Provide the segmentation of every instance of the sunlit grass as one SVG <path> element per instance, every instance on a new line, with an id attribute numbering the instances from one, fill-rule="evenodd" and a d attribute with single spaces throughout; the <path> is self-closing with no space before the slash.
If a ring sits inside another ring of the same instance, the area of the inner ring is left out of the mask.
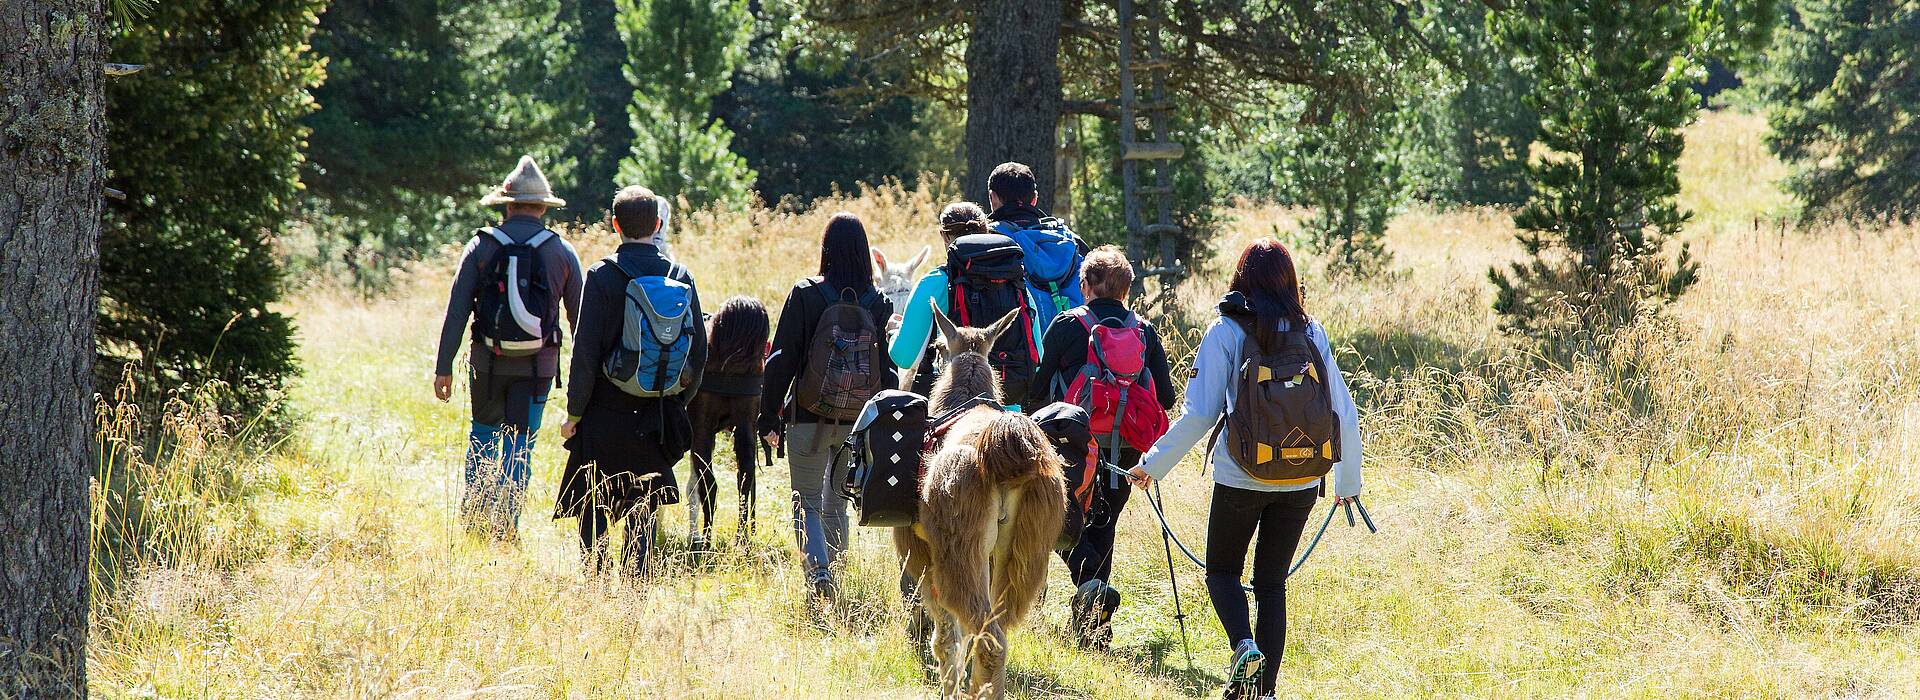
<path id="1" fill-rule="evenodd" d="M 1703 281 L 1663 318 L 1621 332 L 1610 356 L 1550 366 L 1495 331 L 1484 271 L 1518 254 L 1501 211 L 1409 212 L 1389 232 L 1399 274 L 1381 281 L 1338 282 L 1306 255 L 1309 309 L 1328 323 L 1362 403 L 1368 455 L 1366 500 L 1383 531 L 1372 536 L 1337 523 L 1290 588 L 1291 632 L 1280 674 L 1283 694 L 1305 696 L 1920 696 L 1920 319 L 1920 245 L 1913 229 L 1789 232 L 1750 223 L 1783 207 L 1751 116 L 1710 114 L 1692 133 L 1685 196 L 1701 222 L 1686 235 L 1704 261 Z M 784 516 L 788 500 L 784 466 L 763 471 L 755 536 L 703 563 L 684 556 L 684 507 L 667 508 L 655 579 L 638 586 L 583 577 L 571 522 L 548 519 L 562 454 L 554 430 L 541 434 L 521 545 L 508 549 L 468 540 L 453 520 L 467 420 L 463 388 L 450 405 L 432 401 L 428 376 L 449 263 L 444 257 L 406 271 L 392 298 L 372 301 L 317 288 L 296 300 L 306 369 L 291 399 L 304 421 L 284 446 L 262 459 L 227 441 L 178 464 L 235 464 L 251 485 L 177 525 L 217 544 L 149 561 L 96 607 L 91 683 L 102 696 L 925 697 L 931 692 L 906 641 L 886 533 L 857 530 L 844 607 L 828 615 L 809 610 Z M 1174 561 L 1195 665 L 1182 652 L 1165 557 L 1151 513 L 1140 502 L 1124 514 L 1115 581 L 1125 594 L 1112 655 L 1078 653 L 1064 639 L 1066 576 L 1056 569 L 1040 617 L 1013 637 L 1012 677 L 1024 697 L 1195 697 L 1215 694 L 1226 646 L 1195 567 Z M 931 221 L 952 187 L 866 190 L 806 213 L 691 216 L 673 244 L 711 298 L 750 293 L 773 303 L 817 259 L 818 231 L 842 207 L 866 217 L 879 245 L 906 255 L 933 236 Z M 1201 548 L 1210 479 L 1192 458 L 1164 484 L 1175 530 Z M 1297 211 L 1239 208 L 1219 249 L 1296 226 Z M 1224 283 L 1217 265 L 1182 291 L 1183 318 L 1203 319 Z M 608 233 L 573 233 L 587 259 L 612 250 Z M 1167 329 L 1173 348 L 1190 347 L 1195 329 Z M 720 508 L 730 514 L 736 496 L 723 473 Z"/>

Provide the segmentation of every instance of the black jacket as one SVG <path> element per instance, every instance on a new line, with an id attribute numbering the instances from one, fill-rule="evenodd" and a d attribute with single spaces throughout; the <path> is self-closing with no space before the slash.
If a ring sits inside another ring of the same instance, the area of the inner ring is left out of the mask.
<path id="1" fill-rule="evenodd" d="M 1024 228 L 1030 228 L 1049 215 L 1031 204 L 1015 203 L 1008 203 L 993 212 L 988 218 L 993 222 L 1009 222 Z"/>
<path id="2" fill-rule="evenodd" d="M 591 401 L 602 401 L 616 407 L 636 409 L 655 400 L 636 397 L 621 390 L 604 377 L 601 367 L 604 358 L 620 343 L 624 322 L 626 288 L 630 278 L 618 267 L 603 260 L 594 264 L 586 275 L 580 320 L 576 333 L 567 386 L 568 414 L 576 418 L 586 415 Z M 689 272 L 682 266 L 673 278 L 694 288 L 690 298 L 690 312 L 695 320 L 688 362 L 688 387 L 675 399 L 683 406 L 698 390 L 703 378 L 708 343 L 697 287 Z M 673 264 L 652 244 L 625 242 L 616 250 L 617 259 L 627 267 L 647 276 L 666 275 Z"/>
<path id="3" fill-rule="evenodd" d="M 819 286 L 825 283 L 817 278 L 807 278 L 798 282 L 790 292 L 779 315 L 778 324 L 771 342 L 772 350 L 765 369 L 759 430 L 763 434 L 779 430 L 780 416 L 795 382 L 806 366 L 806 354 L 811 346 L 814 332 L 830 302 Z M 870 310 L 876 327 L 884 334 L 888 321 L 894 312 L 892 303 L 883 295 L 877 295 Z M 897 370 L 885 355 L 882 341 L 882 367 L 886 374 L 884 381 L 885 389 L 898 387 Z M 797 423 L 818 423 L 821 418 L 803 409 L 795 408 L 792 420 Z"/>
<path id="4" fill-rule="evenodd" d="M 1043 339 L 1042 359 L 1032 381 L 1026 405 L 1038 407 L 1062 400 L 1055 382 L 1069 383 L 1087 362 L 1088 331 L 1071 313 L 1064 313 L 1055 318 Z M 1146 367 L 1154 383 L 1156 399 L 1163 409 L 1172 409 L 1178 399 L 1170 374 L 1170 365 L 1161 340 L 1150 323 L 1143 319 L 1139 321 L 1145 337 L 1146 353 Z M 1121 303 L 1110 299 L 1093 299 L 1086 305 L 1097 321 L 1118 327 L 1131 312 Z"/>

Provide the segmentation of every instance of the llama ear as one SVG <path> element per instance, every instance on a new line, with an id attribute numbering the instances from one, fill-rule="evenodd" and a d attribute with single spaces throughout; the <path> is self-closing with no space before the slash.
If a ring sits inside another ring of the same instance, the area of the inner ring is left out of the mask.
<path id="1" fill-rule="evenodd" d="M 987 340 L 986 345 L 991 348 L 1002 335 L 1008 331 L 1021 317 L 1020 309 L 1014 309 L 990 326 L 986 331 Z"/>
<path id="2" fill-rule="evenodd" d="M 926 262 L 930 254 L 931 250 L 930 246 L 923 245 L 922 249 L 907 263 L 906 268 L 909 274 L 917 269 Z"/>
<path id="3" fill-rule="evenodd" d="M 946 347 L 951 350 L 959 338 L 959 331 L 953 322 L 939 307 L 936 300 L 928 300 L 932 309 L 935 325 L 939 332 Z"/>
<path id="4" fill-rule="evenodd" d="M 882 250 L 876 247 L 870 247 L 871 254 L 876 267 L 876 275 L 884 274 L 888 267 L 888 259 Z"/>

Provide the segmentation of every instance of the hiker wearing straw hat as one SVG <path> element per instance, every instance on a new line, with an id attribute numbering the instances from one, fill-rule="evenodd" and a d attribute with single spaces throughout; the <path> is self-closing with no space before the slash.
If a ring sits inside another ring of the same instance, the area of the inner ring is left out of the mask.
<path id="1" fill-rule="evenodd" d="M 507 541 L 515 540 L 519 513 L 529 479 L 531 452 L 550 388 L 557 383 L 561 339 L 560 308 L 565 307 L 569 333 L 577 323 L 584 276 L 574 248 L 542 222 L 548 208 L 564 206 L 531 156 L 524 156 L 501 184 L 481 200 L 484 206 L 505 206 L 502 222 L 475 230 L 466 244 L 451 291 L 436 356 L 434 393 L 443 402 L 451 399 L 453 364 L 466 327 L 473 328 L 469 354 L 472 421 L 464 471 L 465 489 L 459 510 L 467 529 Z"/>

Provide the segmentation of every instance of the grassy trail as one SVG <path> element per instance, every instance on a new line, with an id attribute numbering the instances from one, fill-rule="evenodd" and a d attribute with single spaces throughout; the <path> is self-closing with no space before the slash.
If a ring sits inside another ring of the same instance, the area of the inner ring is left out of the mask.
<path id="1" fill-rule="evenodd" d="M 1309 304 L 1331 327 L 1362 404 L 1368 447 L 1366 498 L 1381 533 L 1336 524 L 1290 587 L 1290 631 L 1280 680 L 1283 696 L 1920 697 L 1920 399 L 1920 247 L 1913 232 L 1826 232 L 1778 239 L 1747 230 L 1747 220 L 1779 200 L 1754 184 L 1753 122 L 1715 116 L 1688 156 L 1713 159 L 1688 171 L 1689 200 L 1706 215 L 1691 234 L 1709 277 L 1636 347 L 1632 373 L 1607 364 L 1535 370 L 1494 332 L 1483 289 L 1486 267 L 1512 255 L 1510 232 L 1499 212 L 1410 213 L 1388 237 L 1403 274 L 1363 285 L 1331 281 L 1309 262 Z M 430 266 L 380 301 L 313 291 L 295 302 L 306 370 L 289 399 L 304 421 L 282 449 L 235 462 L 248 496 L 241 514 L 209 514 L 226 557 L 153 569 L 96 607 L 91 683 L 105 697 L 926 697 L 932 694 L 903 635 L 892 550 L 883 531 L 856 529 L 843 608 L 828 616 L 809 611 L 786 517 L 785 464 L 762 470 L 756 534 L 702 565 L 684 557 L 685 506 L 667 509 L 655 579 L 642 587 L 581 576 L 572 522 L 548 520 L 560 463 L 557 405 L 549 409 L 518 547 L 489 546 L 462 535 L 453 518 L 467 420 L 464 387 L 449 405 L 432 401 L 428 377 L 445 272 Z M 1063 631 L 1068 585 L 1055 564 L 1041 616 L 1012 637 L 1012 676 L 1020 698 L 1212 697 L 1227 648 L 1195 567 L 1175 561 L 1195 662 L 1183 658 L 1157 525 L 1142 502 L 1124 514 L 1114 582 L 1125 594 L 1112 655 L 1074 652 Z M 705 289 L 770 299 L 800 272 L 822 213 L 789 220 L 693 223 L 715 232 L 679 244 Z M 863 214 L 890 251 L 922 239 L 939 196 L 867 192 L 841 203 Z M 1165 484 L 1175 530 L 1200 549 L 1210 480 L 1191 458 Z M 1242 208 L 1223 247 L 1291 225 L 1298 212 Z M 1766 331 L 1782 312 L 1792 312 L 1810 341 Z M 1205 277 L 1188 290 L 1187 306 L 1199 310 L 1222 283 Z M 721 450 L 721 513 L 732 514 L 731 459 Z M 1809 260 L 1845 261 L 1852 275 L 1802 263 Z"/>

